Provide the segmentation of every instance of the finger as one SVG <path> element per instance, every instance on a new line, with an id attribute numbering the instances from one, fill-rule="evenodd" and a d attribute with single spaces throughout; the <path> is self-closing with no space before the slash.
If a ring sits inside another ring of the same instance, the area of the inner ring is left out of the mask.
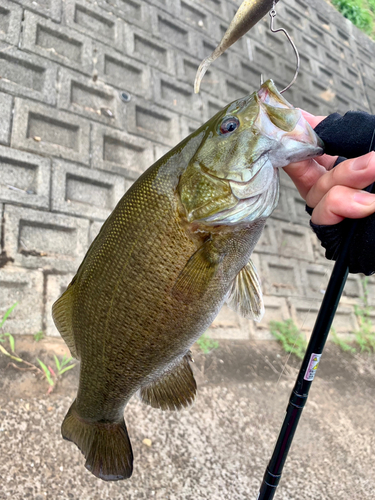
<path id="1" fill-rule="evenodd" d="M 300 108 L 297 108 L 301 110 L 302 114 L 308 123 L 314 128 L 322 121 L 327 117 L 325 116 L 316 116 L 311 114 L 304 110 Z"/>
<path id="2" fill-rule="evenodd" d="M 323 197 L 331 188 L 338 185 L 345 186 L 357 189 L 363 189 L 372 183 L 375 179 L 375 152 L 371 152 L 366 155 L 353 159 L 347 160 L 341 163 L 334 169 L 326 173 L 318 179 L 316 183 L 310 189 L 306 197 L 307 204 L 311 207 L 315 207 Z"/>
<path id="3" fill-rule="evenodd" d="M 339 223 L 345 218 L 356 219 L 360 219 L 368 216 L 375 212 L 375 194 L 374 194 L 344 186 L 334 186 L 321 200 L 314 209 L 311 220 L 314 224 L 321 225 L 331 225 Z"/>
<path id="4" fill-rule="evenodd" d="M 303 161 L 289 164 L 288 166 L 284 167 L 284 171 L 288 174 L 296 186 L 299 192 L 303 199 L 307 199 L 306 198 L 308 194 L 311 189 L 322 176 L 327 173 L 326 169 L 315 160 L 314 159 L 310 159 Z"/>
<path id="5" fill-rule="evenodd" d="M 322 121 L 327 117 L 325 116 L 315 116 L 300 108 L 299 109 L 301 110 L 302 114 L 308 123 L 314 128 Z M 317 162 L 322 165 L 328 170 L 330 170 L 334 165 L 338 157 L 336 156 L 323 155 L 318 158 L 317 157 Z"/>

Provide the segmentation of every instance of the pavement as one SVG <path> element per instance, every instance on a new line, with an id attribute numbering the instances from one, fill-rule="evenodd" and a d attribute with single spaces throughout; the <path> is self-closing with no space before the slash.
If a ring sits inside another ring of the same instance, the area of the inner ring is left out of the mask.
<path id="1" fill-rule="evenodd" d="M 0 356 L 0 499 L 67 500 L 139 500 L 143 499 L 174 500 L 255 500 L 265 468 L 271 455 L 284 415 L 289 395 L 296 377 L 299 360 L 285 354 L 275 342 L 221 341 L 219 348 L 205 355 L 194 347 L 194 369 L 199 388 L 197 399 L 192 407 L 180 412 L 164 412 L 150 408 L 133 398 L 124 412 L 135 458 L 133 475 L 131 480 L 106 483 L 92 476 L 84 467 L 84 458 L 75 446 L 61 438 L 60 425 L 74 397 L 78 381 L 78 367 L 66 374 L 51 394 L 47 395 L 48 384 L 30 371 L 20 371 L 8 365 L 4 356 Z M 275 496 L 275 500 L 304 500 L 373 499 L 375 488 L 375 467 L 373 457 L 375 446 L 375 361 L 373 356 L 343 353 L 335 345 L 328 345 L 325 352 L 285 466 L 281 483 Z M 38 343 L 26 338 L 17 341 L 18 353 L 30 361 L 37 356 L 52 362 L 52 353 L 61 354 L 67 350 L 59 340 L 44 340 Z"/>

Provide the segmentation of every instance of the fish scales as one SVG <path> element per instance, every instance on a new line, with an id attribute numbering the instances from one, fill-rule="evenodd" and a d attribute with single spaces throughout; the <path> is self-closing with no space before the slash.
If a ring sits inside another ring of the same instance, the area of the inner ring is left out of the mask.
<path id="1" fill-rule="evenodd" d="M 86 457 L 86 468 L 103 480 L 120 480 L 132 475 L 133 455 L 123 415 L 127 402 L 137 391 L 145 403 L 160 409 L 179 409 L 193 403 L 197 387 L 190 365 L 190 347 L 209 326 L 225 301 L 244 316 L 260 319 L 264 311 L 260 281 L 250 257 L 268 217 L 276 205 L 278 196 L 278 168 L 292 161 L 322 154 L 317 137 L 302 117 L 277 91 L 270 80 L 256 92 L 230 104 L 147 170 L 132 186 L 120 201 L 93 242 L 69 287 L 53 306 L 53 317 L 58 328 L 74 356 L 81 360 L 78 394 L 62 424 L 63 437 L 74 442 Z"/>

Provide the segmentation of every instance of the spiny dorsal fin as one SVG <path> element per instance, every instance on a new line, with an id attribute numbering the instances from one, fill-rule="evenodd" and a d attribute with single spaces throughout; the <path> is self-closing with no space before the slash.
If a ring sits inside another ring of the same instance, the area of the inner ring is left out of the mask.
<path id="1" fill-rule="evenodd" d="M 207 240 L 191 257 L 180 274 L 173 288 L 173 292 L 180 300 L 187 301 L 192 293 L 196 297 L 200 297 L 204 294 L 218 270 L 219 265 L 221 261 L 221 257 L 212 240 Z"/>
<path id="2" fill-rule="evenodd" d="M 142 401 L 155 408 L 159 408 L 163 410 L 178 410 L 193 403 L 196 393 L 197 387 L 189 361 L 192 359 L 190 353 L 184 356 L 180 362 L 154 382 L 147 386 L 141 388 L 140 393 Z"/>
<path id="3" fill-rule="evenodd" d="M 251 259 L 246 266 L 242 269 L 233 282 L 230 292 L 226 301 L 228 306 L 246 318 L 253 319 L 258 322 L 261 321 L 264 314 L 264 309 L 263 296 L 261 286 L 261 282 L 256 269 Z"/>
<path id="4" fill-rule="evenodd" d="M 65 342 L 69 348 L 72 356 L 78 360 L 78 356 L 73 333 L 72 318 L 73 305 L 74 285 L 75 278 L 73 278 L 72 282 L 58 300 L 52 305 L 52 316 L 55 324 Z"/>

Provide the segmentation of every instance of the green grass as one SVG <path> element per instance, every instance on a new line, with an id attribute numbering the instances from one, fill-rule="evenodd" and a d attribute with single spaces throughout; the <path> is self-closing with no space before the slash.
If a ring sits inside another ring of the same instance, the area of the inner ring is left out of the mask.
<path id="1" fill-rule="evenodd" d="M 213 350 L 218 348 L 219 347 L 219 343 L 217 341 L 210 338 L 204 334 L 203 334 L 196 342 L 204 354 L 207 354 Z"/>
<path id="2" fill-rule="evenodd" d="M 371 313 L 373 309 L 369 304 L 368 277 L 365 277 L 362 281 L 364 293 L 361 306 L 356 305 L 354 311 L 357 318 L 360 326 L 359 330 L 354 332 L 357 343 L 361 351 L 371 352 L 375 352 L 375 333 L 372 329 Z"/>
<path id="3" fill-rule="evenodd" d="M 44 335 L 43 331 L 41 331 L 37 332 L 37 333 L 33 335 L 34 340 L 37 342 L 41 341 L 44 337 Z"/>
<path id="4" fill-rule="evenodd" d="M 2 318 L 0 318 L 0 353 L 1 353 L 11 359 L 10 363 L 14 368 L 19 369 L 22 365 L 35 372 L 44 375 L 50 387 L 49 393 L 53 390 L 57 382 L 64 374 L 75 366 L 75 364 L 72 357 L 66 357 L 65 355 L 60 359 L 54 354 L 55 370 L 51 366 L 47 366 L 44 362 L 37 358 L 40 368 L 17 355 L 15 349 L 15 338 L 9 333 L 4 331 L 4 326 L 7 319 L 18 304 L 16 302 L 7 310 Z M 38 342 L 44 337 L 43 331 L 39 331 L 34 336 L 34 340 Z M 12 363 L 13 360 L 17 363 Z"/>
<path id="5" fill-rule="evenodd" d="M 373 312 L 374 308 L 369 305 L 368 277 L 365 277 L 362 282 L 364 294 L 361 298 L 362 304 L 354 306 L 354 312 L 357 318 L 359 325 L 359 329 L 353 332 L 354 334 L 353 344 L 350 344 L 339 338 L 334 329 L 334 328 L 331 329 L 332 341 L 344 351 L 353 353 L 357 352 L 356 346 L 362 352 L 375 353 L 375 333 L 373 329 L 371 314 Z"/>
<path id="6" fill-rule="evenodd" d="M 330 0 L 332 4 L 336 7 L 339 12 L 361 30 L 370 36 L 375 39 L 375 0 Z"/>
<path id="7" fill-rule="evenodd" d="M 341 350 L 345 352 L 349 352 L 353 354 L 356 353 L 356 348 L 339 337 L 338 336 L 334 328 L 331 328 L 331 334 L 333 343 L 337 345 Z"/>
<path id="8" fill-rule="evenodd" d="M 297 356 L 298 358 L 303 359 L 307 345 L 306 341 L 304 337 L 298 328 L 295 324 L 292 319 L 288 319 L 282 322 L 271 321 L 269 325 L 271 334 L 281 343 L 283 348 L 286 352 L 291 353 Z"/>

